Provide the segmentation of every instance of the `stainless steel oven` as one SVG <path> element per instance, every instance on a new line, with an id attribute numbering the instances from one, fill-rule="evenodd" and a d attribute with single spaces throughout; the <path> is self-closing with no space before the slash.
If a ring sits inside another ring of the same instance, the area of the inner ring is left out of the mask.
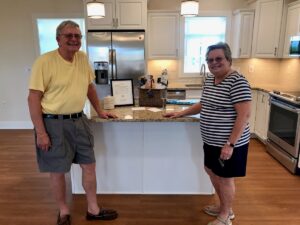
<path id="1" fill-rule="evenodd" d="M 269 121 L 268 134 L 267 151 L 293 173 L 300 174 L 299 150 L 300 146 L 300 101 L 296 98 L 298 97 L 296 93 L 288 93 L 272 92 L 270 100 L 270 116 Z"/>

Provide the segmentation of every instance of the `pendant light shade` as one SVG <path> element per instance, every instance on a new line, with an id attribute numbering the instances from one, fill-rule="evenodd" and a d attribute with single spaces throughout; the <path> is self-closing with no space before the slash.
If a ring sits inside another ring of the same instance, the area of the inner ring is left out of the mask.
<path id="1" fill-rule="evenodd" d="M 185 0 L 181 2 L 181 15 L 187 17 L 197 16 L 199 12 L 199 2 L 194 0 Z"/>
<path id="2" fill-rule="evenodd" d="M 91 2 L 88 2 L 87 5 L 87 16 L 90 18 L 97 19 L 104 18 L 105 16 L 105 10 L 104 3 L 100 2 L 98 2 L 95 0 Z"/>

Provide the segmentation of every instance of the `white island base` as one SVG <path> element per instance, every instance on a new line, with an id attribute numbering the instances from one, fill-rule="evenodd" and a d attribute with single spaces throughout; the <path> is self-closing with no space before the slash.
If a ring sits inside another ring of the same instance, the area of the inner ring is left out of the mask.
<path id="1" fill-rule="evenodd" d="M 98 123 L 94 122 L 92 126 L 95 142 L 96 169 L 97 175 L 97 193 L 118 194 L 214 194 L 214 189 L 204 169 L 203 145 L 198 122 L 110 122 Z M 79 165 L 73 165 L 71 171 L 72 193 L 81 195 L 84 191 L 81 182 L 81 170 Z"/>

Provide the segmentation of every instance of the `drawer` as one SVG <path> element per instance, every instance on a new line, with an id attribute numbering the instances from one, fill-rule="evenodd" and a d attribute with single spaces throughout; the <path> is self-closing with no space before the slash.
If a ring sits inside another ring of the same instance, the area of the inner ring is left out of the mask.
<path id="1" fill-rule="evenodd" d="M 186 92 L 186 99 L 200 99 L 202 95 L 202 89 L 187 89 Z"/>
<path id="2" fill-rule="evenodd" d="M 177 89 L 175 90 L 167 90 L 167 99 L 185 99 L 186 97 L 186 90 L 182 89 L 182 90 Z"/>

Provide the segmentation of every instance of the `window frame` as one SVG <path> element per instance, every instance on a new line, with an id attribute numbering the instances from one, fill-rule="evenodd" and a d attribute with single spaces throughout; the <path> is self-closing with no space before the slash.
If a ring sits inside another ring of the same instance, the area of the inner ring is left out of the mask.
<path id="1" fill-rule="evenodd" d="M 185 49 L 184 48 L 185 28 L 185 17 L 181 17 L 180 20 L 180 53 L 179 68 L 179 72 L 178 77 L 181 78 L 188 78 L 197 77 L 197 78 L 201 77 L 199 73 L 201 72 L 195 73 L 184 73 L 184 53 Z M 231 45 L 230 41 L 231 39 L 231 34 L 230 34 L 232 19 L 232 15 L 231 11 L 200 11 L 198 15 L 200 17 L 226 17 L 225 39 L 225 42 Z"/>
<path id="2" fill-rule="evenodd" d="M 45 13 L 41 14 L 33 14 L 32 17 L 33 32 L 35 51 L 36 57 L 40 56 L 41 55 L 40 53 L 39 38 L 37 20 L 40 19 L 72 19 L 81 19 L 85 20 L 85 19 L 82 14 L 74 13 Z M 85 40 L 83 44 L 82 42 L 82 50 L 86 52 L 87 52 L 86 42 Z M 86 21 L 84 23 L 84 28 L 85 30 L 82 30 L 83 35 L 86 34 Z M 83 41 L 84 39 L 86 37 L 83 37 Z"/>

